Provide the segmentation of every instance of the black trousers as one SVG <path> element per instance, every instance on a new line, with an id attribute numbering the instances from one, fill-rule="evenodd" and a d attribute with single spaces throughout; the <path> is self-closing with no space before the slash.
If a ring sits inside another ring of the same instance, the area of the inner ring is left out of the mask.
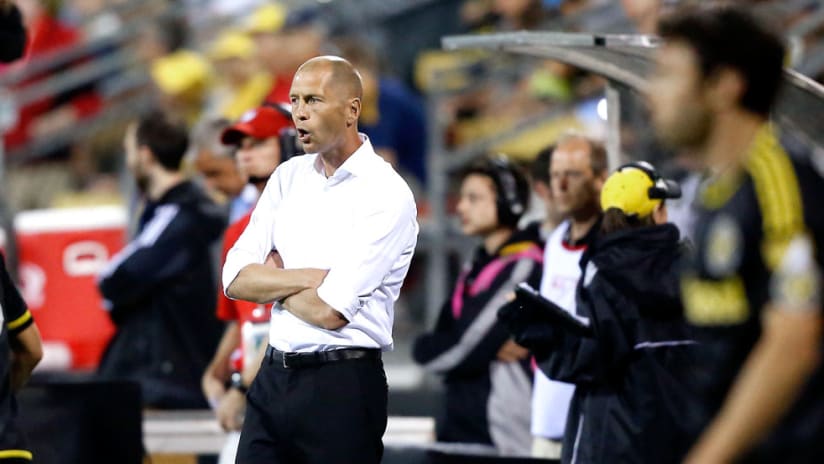
<path id="1" fill-rule="evenodd" d="M 387 425 L 387 383 L 381 359 L 362 359 L 338 361 L 307 367 L 285 368 L 267 356 L 247 395 L 247 407 L 236 460 L 236 464 L 338 464 L 379 464 L 383 454 L 382 437 Z"/>

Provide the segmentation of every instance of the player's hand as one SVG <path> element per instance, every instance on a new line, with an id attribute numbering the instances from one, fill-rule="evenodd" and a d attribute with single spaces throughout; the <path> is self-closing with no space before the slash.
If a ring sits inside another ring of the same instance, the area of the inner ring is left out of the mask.
<path id="1" fill-rule="evenodd" d="M 204 394 L 212 409 L 217 409 L 217 406 L 220 402 L 221 398 L 225 395 L 226 391 L 223 382 L 222 382 L 208 372 L 202 377 L 202 389 Z"/>
<path id="2" fill-rule="evenodd" d="M 497 360 L 504 362 L 516 362 L 525 359 L 529 356 L 529 350 L 519 345 L 513 340 L 509 339 L 502 345 L 497 354 Z"/>
<path id="3" fill-rule="evenodd" d="M 224 431 L 237 431 L 241 430 L 243 419 L 245 413 L 246 401 L 245 395 L 236 389 L 233 388 L 228 390 L 221 400 L 217 410 L 217 417 L 220 424 Z"/>

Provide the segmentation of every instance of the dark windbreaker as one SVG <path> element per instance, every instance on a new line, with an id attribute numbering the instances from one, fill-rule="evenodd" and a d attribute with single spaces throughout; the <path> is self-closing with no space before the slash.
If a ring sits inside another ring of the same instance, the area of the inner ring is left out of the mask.
<path id="1" fill-rule="evenodd" d="M 471 264 L 460 276 L 451 300 L 443 306 L 435 330 L 417 337 L 413 350 L 414 359 L 430 371 L 443 374 L 446 387 L 445 407 L 437 422 L 437 440 L 442 441 L 493 445 L 504 455 L 527 455 L 530 449 L 529 414 L 532 379 L 527 361 L 506 363 L 497 360 L 497 353 L 510 336 L 497 320 L 497 312 L 518 283 L 526 282 L 534 286 L 540 283 L 542 268 L 542 255 L 538 235 L 531 231 L 522 230 L 515 233 L 494 255 L 489 255 L 481 246 L 477 251 Z"/>
<path id="2" fill-rule="evenodd" d="M 104 378 L 135 380 L 141 384 L 144 405 L 157 408 L 191 408 L 208 407 L 200 389 L 200 380 L 221 335 L 221 325 L 215 317 L 215 274 L 209 246 L 221 235 L 225 225 L 225 214 L 192 182 L 183 182 L 170 190 L 159 200 L 147 205 L 141 217 L 136 237 L 115 257 L 100 276 L 99 286 L 117 330 L 101 362 L 99 372 Z"/>
<path id="3" fill-rule="evenodd" d="M 562 463 L 678 463 L 689 447 L 689 438 L 683 427 L 683 419 L 689 412 L 690 395 L 685 378 L 692 363 L 692 351 L 695 346 L 682 319 L 677 268 L 682 254 L 677 227 L 666 225 L 621 231 L 598 239 L 581 258 L 582 276 L 577 293 L 577 314 L 589 318 L 595 336 L 583 338 L 555 330 L 551 349 L 538 354 L 539 366 L 550 378 L 576 384 L 576 390 L 570 409 L 563 445 Z"/>

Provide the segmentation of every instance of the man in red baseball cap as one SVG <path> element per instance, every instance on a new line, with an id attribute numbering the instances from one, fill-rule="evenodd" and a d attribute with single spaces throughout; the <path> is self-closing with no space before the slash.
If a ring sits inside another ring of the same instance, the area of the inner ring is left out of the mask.
<path id="1" fill-rule="evenodd" d="M 261 192 L 267 180 L 279 164 L 295 154 L 294 141 L 294 125 L 288 107 L 279 105 L 267 105 L 245 112 L 236 123 L 226 128 L 221 135 L 221 143 L 237 148 L 235 156 L 239 171 L 248 177 L 248 182 L 256 187 Z"/>
<path id="2" fill-rule="evenodd" d="M 230 435 L 219 462 L 233 462 L 245 407 L 245 390 L 256 374 L 260 361 L 256 359 L 261 346 L 265 347 L 267 343 L 269 313 L 264 305 L 240 300 L 230 300 L 223 294 L 222 287 L 218 293 L 217 316 L 227 323 L 223 338 L 202 379 L 203 391 L 215 411 L 220 424 Z M 248 111 L 235 123 L 225 129 L 221 135 L 221 143 L 236 147 L 235 157 L 239 170 L 260 193 L 279 164 L 295 154 L 293 145 L 289 142 L 294 140 L 294 128 L 289 110 L 285 107 L 268 105 Z M 251 211 L 228 227 L 225 233 L 222 251 L 222 261 L 251 219 Z M 267 262 L 281 267 L 279 256 L 273 254 Z"/>

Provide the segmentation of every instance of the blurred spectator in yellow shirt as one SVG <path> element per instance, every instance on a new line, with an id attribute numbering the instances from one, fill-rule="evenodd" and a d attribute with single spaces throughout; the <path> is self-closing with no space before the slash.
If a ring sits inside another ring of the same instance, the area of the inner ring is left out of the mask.
<path id="1" fill-rule="evenodd" d="M 254 41 L 247 35 L 239 31 L 231 30 L 224 32 L 219 36 L 210 49 L 208 55 L 219 79 L 218 87 L 212 92 L 212 100 L 211 104 L 214 108 L 214 114 L 232 120 L 236 120 L 245 112 L 260 105 L 269 92 L 272 86 L 272 79 L 270 75 L 259 67 L 255 61 L 255 55 L 256 49 Z"/>
<path id="2" fill-rule="evenodd" d="M 320 54 L 320 50 L 325 38 L 325 31 L 321 28 L 317 12 L 313 7 L 305 7 L 290 9 L 280 3 L 267 3 L 258 8 L 247 18 L 246 31 L 253 39 L 257 47 L 257 57 L 261 66 L 272 75 L 272 83 L 269 94 L 265 98 L 266 102 L 275 104 L 288 102 L 292 78 L 299 65 L 311 58 Z"/>
<path id="3" fill-rule="evenodd" d="M 180 49 L 169 54 L 156 59 L 151 63 L 150 70 L 152 79 L 160 93 L 160 101 L 163 109 L 184 119 L 190 129 L 200 118 L 203 112 L 211 83 L 211 69 L 208 62 L 199 54 L 190 50 Z"/>

